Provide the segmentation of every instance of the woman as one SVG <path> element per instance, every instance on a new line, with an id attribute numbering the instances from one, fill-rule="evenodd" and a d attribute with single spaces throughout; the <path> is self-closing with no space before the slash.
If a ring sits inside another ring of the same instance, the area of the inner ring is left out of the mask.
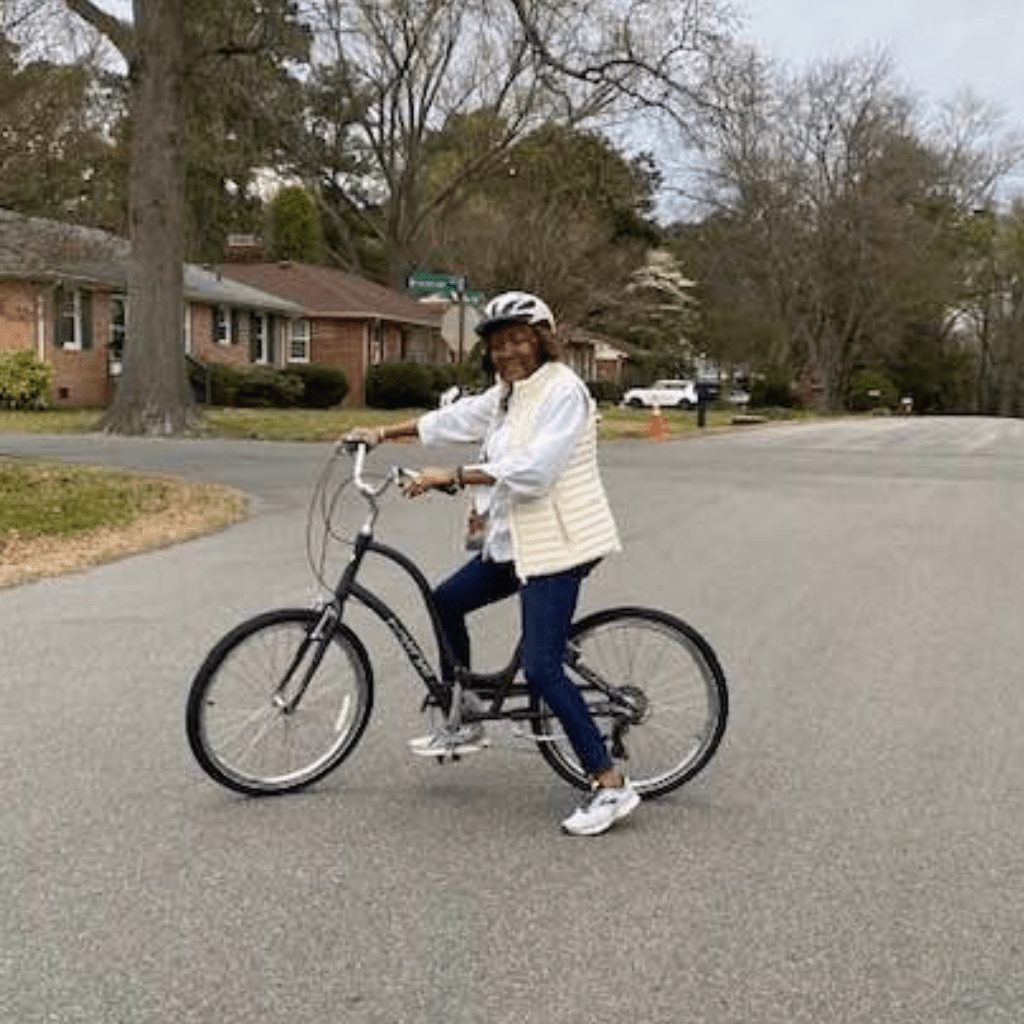
<path id="1" fill-rule="evenodd" d="M 474 487 L 474 516 L 483 527 L 482 550 L 434 591 L 442 625 L 456 658 L 469 665 L 470 645 L 465 619 L 468 613 L 518 592 L 522 618 L 522 665 L 528 685 L 555 713 L 594 787 L 588 799 L 561 824 L 570 834 L 599 835 L 638 806 L 639 795 L 612 762 L 583 698 L 564 673 L 562 659 L 582 580 L 603 556 L 621 547 L 596 463 L 596 409 L 586 386 L 560 359 L 551 312 L 542 300 L 524 292 L 507 292 L 488 303 L 485 320 L 475 328 L 486 344 L 485 364 L 497 372 L 498 381 L 484 394 L 463 398 L 415 419 L 377 429 L 357 428 L 348 437 L 373 443 L 416 435 L 424 443 L 478 442 L 483 444 L 479 462 L 454 468 L 426 468 L 403 488 L 412 498 L 435 488 Z M 482 748 L 483 726 L 479 722 L 452 733 L 411 740 L 413 752 L 432 756 L 445 751 L 468 753 Z M 452 665 L 443 666 L 451 679 Z"/>

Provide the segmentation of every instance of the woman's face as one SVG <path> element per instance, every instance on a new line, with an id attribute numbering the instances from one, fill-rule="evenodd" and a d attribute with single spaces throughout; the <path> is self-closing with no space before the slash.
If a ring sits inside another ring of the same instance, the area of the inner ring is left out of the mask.
<path id="1" fill-rule="evenodd" d="M 503 381 L 510 383 L 528 378 L 540 366 L 539 353 L 539 340 L 531 327 L 521 324 L 510 324 L 494 330 L 489 339 L 489 350 L 495 369 Z"/>

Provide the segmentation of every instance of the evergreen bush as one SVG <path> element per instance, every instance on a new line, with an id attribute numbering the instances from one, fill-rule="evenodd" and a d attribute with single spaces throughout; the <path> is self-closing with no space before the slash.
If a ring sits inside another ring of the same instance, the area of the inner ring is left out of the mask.
<path id="1" fill-rule="evenodd" d="M 800 401 L 793 388 L 789 379 L 780 375 L 772 374 L 765 377 L 758 377 L 753 380 L 750 390 L 750 406 L 757 408 L 767 408 L 771 407 L 790 408 L 800 407 Z"/>
<path id="2" fill-rule="evenodd" d="M 235 395 L 235 404 L 240 407 L 271 407 L 282 408 L 295 406 L 301 403 L 304 385 L 302 379 L 290 373 L 264 366 L 245 365 L 238 368 L 239 382 Z"/>
<path id="3" fill-rule="evenodd" d="M 369 368 L 366 379 L 366 403 L 368 407 L 386 409 L 415 408 L 432 408 L 436 406 L 440 394 L 445 388 L 438 388 L 439 376 L 431 364 L 402 362 L 377 364 Z"/>
<path id="4" fill-rule="evenodd" d="M 0 406 L 13 409 L 42 409 L 48 405 L 52 381 L 52 367 L 39 361 L 34 352 L 27 350 L 0 352 Z"/>
<path id="5" fill-rule="evenodd" d="M 304 389 L 303 379 L 290 371 L 283 371 L 267 366 L 211 362 L 200 364 L 189 364 L 189 374 L 194 393 L 205 400 L 208 394 L 210 405 L 226 407 L 287 407 L 299 405 L 302 401 Z M 207 391 L 207 375 L 209 379 L 209 390 Z"/>
<path id="6" fill-rule="evenodd" d="M 308 408 L 325 409 L 340 405 L 347 396 L 349 389 L 347 378 L 343 370 L 339 367 L 316 364 L 299 364 L 288 368 L 284 373 L 299 380 L 304 387 L 299 403 L 303 407 Z"/>
<path id="7" fill-rule="evenodd" d="M 851 381 L 847 398 L 849 406 L 852 410 L 861 412 L 883 408 L 893 408 L 897 404 L 898 394 L 896 387 L 886 372 L 877 368 L 868 368 L 855 373 Z"/>
<path id="8" fill-rule="evenodd" d="M 621 384 L 614 381 L 600 380 L 586 382 L 588 387 L 595 401 L 599 404 L 611 404 L 616 405 L 621 402 L 625 389 Z"/>

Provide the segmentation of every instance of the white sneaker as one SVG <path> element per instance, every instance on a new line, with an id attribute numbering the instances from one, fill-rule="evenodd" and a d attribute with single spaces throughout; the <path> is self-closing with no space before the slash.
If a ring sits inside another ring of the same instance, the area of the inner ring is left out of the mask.
<path id="1" fill-rule="evenodd" d="M 442 757 L 480 752 L 490 744 L 485 734 L 483 723 L 477 722 L 461 726 L 453 730 L 442 728 L 424 736 L 414 738 L 409 741 L 409 749 L 416 755 L 428 757 Z"/>
<path id="2" fill-rule="evenodd" d="M 562 822 L 562 827 L 566 832 L 576 835 L 598 835 L 608 830 L 615 822 L 628 816 L 640 802 L 640 795 L 626 779 L 621 787 L 600 787 L 593 790 L 576 811 Z"/>

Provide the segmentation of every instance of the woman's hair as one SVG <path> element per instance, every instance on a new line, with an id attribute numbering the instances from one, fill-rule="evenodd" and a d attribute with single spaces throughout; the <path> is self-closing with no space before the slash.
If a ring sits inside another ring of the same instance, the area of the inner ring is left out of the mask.
<path id="1" fill-rule="evenodd" d="M 553 331 L 545 324 L 538 324 L 534 325 L 524 325 L 533 331 L 538 343 L 537 355 L 539 365 L 549 362 L 561 361 L 562 357 L 561 348 Z M 485 372 L 489 375 L 495 374 L 496 370 L 490 354 L 490 336 L 484 340 L 481 364 Z"/>
<path id="2" fill-rule="evenodd" d="M 537 351 L 538 365 L 542 365 L 548 362 L 556 362 L 562 360 L 562 352 L 554 332 L 547 324 L 537 324 L 531 325 L 523 324 L 533 332 L 537 342 Z M 490 335 L 484 341 L 484 348 L 481 360 L 481 364 L 485 372 L 490 376 L 497 372 L 490 354 Z M 512 390 L 511 384 L 505 384 L 501 400 L 501 408 L 503 412 L 507 412 Z"/>

